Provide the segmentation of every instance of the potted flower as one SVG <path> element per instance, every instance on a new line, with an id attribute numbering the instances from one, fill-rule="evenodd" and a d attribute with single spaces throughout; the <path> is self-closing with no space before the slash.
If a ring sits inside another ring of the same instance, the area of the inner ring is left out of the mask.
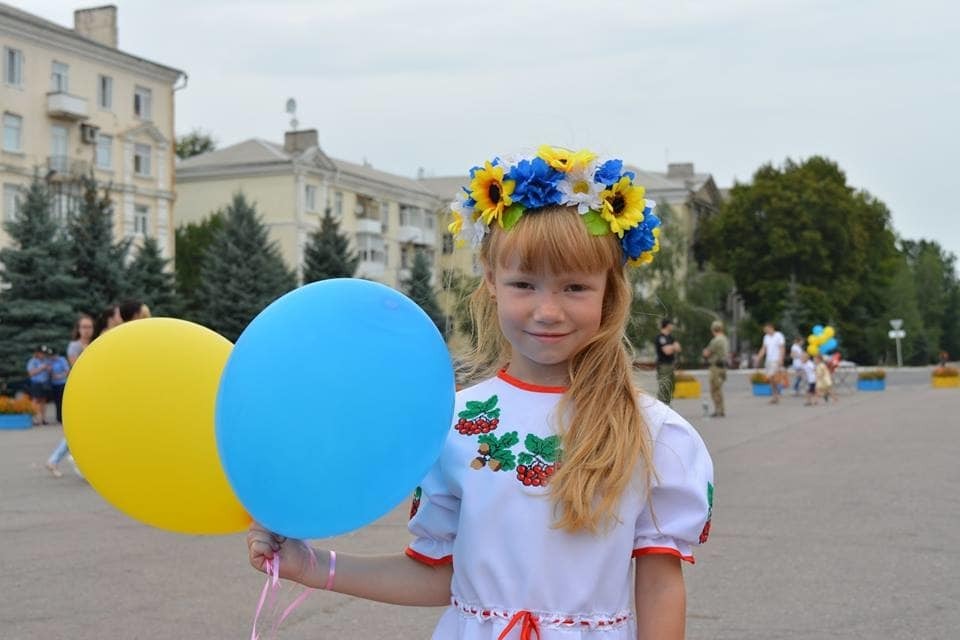
<path id="1" fill-rule="evenodd" d="M 871 370 L 863 370 L 857 372 L 857 389 L 860 391 L 880 391 L 885 390 L 885 370 L 879 368 Z"/>
<path id="2" fill-rule="evenodd" d="M 754 396 L 768 396 L 772 395 L 772 389 L 768 378 L 763 372 L 755 372 L 750 376 L 750 380 Z"/>
<path id="3" fill-rule="evenodd" d="M 952 366 L 944 365 L 934 368 L 931 379 L 933 388 L 956 388 L 960 387 L 960 370 Z"/>
<path id="4" fill-rule="evenodd" d="M 33 405 L 31 401 L 28 397 L 23 397 L 15 399 L 7 396 L 0 396 L 0 429 L 27 429 L 32 427 L 33 411 Z"/>
<path id="5" fill-rule="evenodd" d="M 675 382 L 673 398 L 699 398 L 701 395 L 701 387 L 699 381 L 691 374 L 684 372 L 675 372 Z"/>

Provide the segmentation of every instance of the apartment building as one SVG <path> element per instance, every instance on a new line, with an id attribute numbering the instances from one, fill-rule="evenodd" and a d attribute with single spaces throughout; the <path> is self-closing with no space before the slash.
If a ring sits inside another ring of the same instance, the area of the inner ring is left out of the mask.
<path id="1" fill-rule="evenodd" d="M 54 195 L 55 214 L 62 217 L 78 204 L 79 176 L 92 174 L 102 185 L 109 185 L 115 207 L 115 236 L 137 240 L 154 235 L 167 258 L 173 255 L 174 162 L 175 140 L 174 128 L 175 92 L 187 84 L 185 72 L 118 50 L 117 7 L 107 6 L 75 11 L 73 28 L 65 27 L 0 2 L 0 50 L 2 54 L 0 96 L 2 135 L 0 142 L 0 181 L 2 193 L 0 216 L 9 220 L 19 206 L 22 190 L 36 175 L 48 182 Z M 9 240 L 0 230 L 0 248 Z"/>
<path id="2" fill-rule="evenodd" d="M 429 189 L 416 180 L 378 170 L 367 164 L 358 164 L 330 157 L 321 149 L 316 129 L 286 131 L 283 145 L 260 139 L 251 139 L 182 161 L 176 166 L 176 182 L 178 195 L 177 224 L 197 222 L 229 204 L 234 194 L 240 192 L 253 202 L 289 267 L 302 271 L 304 250 L 311 232 L 318 228 L 325 212 L 330 211 L 360 257 L 357 277 L 372 279 L 396 288 L 408 277 L 416 252 L 421 251 L 434 265 L 439 237 L 438 200 Z"/>

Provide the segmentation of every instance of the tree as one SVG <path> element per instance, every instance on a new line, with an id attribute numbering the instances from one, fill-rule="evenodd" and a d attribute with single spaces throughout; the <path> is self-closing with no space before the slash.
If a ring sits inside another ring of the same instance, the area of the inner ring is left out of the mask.
<path id="1" fill-rule="evenodd" d="M 815 156 L 799 164 L 787 159 L 782 169 L 766 164 L 755 173 L 751 184 L 736 184 L 719 214 L 706 224 L 705 237 L 711 262 L 720 270 L 731 274 L 752 316 L 759 321 L 780 321 L 789 297 L 791 282 L 795 282 L 795 306 L 804 312 L 794 319 L 803 331 L 808 321 L 836 326 L 844 355 L 858 361 L 872 361 L 877 355 L 873 335 L 881 320 L 885 294 L 894 274 L 897 249 L 888 211 L 882 202 L 847 185 L 844 173 L 830 160 Z"/>
<path id="2" fill-rule="evenodd" d="M 177 137 L 176 141 L 175 150 L 176 156 L 182 160 L 214 150 L 216 147 L 216 142 L 212 136 L 200 129 L 194 129 L 190 133 Z"/>
<path id="3" fill-rule="evenodd" d="M 152 237 L 146 237 L 136 256 L 129 266 L 127 273 L 129 289 L 133 297 L 149 305 L 154 316 L 179 316 L 179 305 L 175 290 L 174 276 L 168 269 L 169 260 L 163 257 L 157 240 Z"/>
<path id="4" fill-rule="evenodd" d="M 432 273 L 429 260 L 424 252 L 417 249 L 410 272 L 409 278 L 402 283 L 403 290 L 409 298 L 419 305 L 435 324 L 439 330 L 443 331 L 445 324 L 445 317 L 438 304 L 434 290 L 431 284 Z"/>
<path id="5" fill-rule="evenodd" d="M 359 257 L 350 251 L 348 239 L 339 232 L 339 223 L 333 218 L 328 210 L 322 219 L 320 228 L 312 231 L 305 249 L 303 271 L 303 282 L 306 283 L 333 278 L 353 277 L 359 261 Z"/>
<path id="6" fill-rule="evenodd" d="M 175 271 L 176 287 L 181 303 L 181 312 L 186 319 L 195 319 L 196 310 L 202 258 L 217 231 L 223 227 L 225 218 L 222 210 L 211 214 L 199 222 L 178 226 L 175 232 Z"/>
<path id="7" fill-rule="evenodd" d="M 25 375 L 24 365 L 37 345 L 46 344 L 60 348 L 68 341 L 80 284 L 70 273 L 64 240 L 52 215 L 50 193 L 41 181 L 35 179 L 25 193 L 19 213 L 4 225 L 12 245 L 0 250 L 0 279 L 4 283 L 0 290 L 0 378 L 18 378 Z"/>
<path id="8" fill-rule="evenodd" d="M 113 238 L 113 206 L 107 191 L 101 193 L 95 180 L 91 177 L 83 177 L 82 182 L 83 194 L 80 208 L 69 216 L 67 225 L 68 237 L 68 255 L 71 267 L 71 273 L 79 279 L 79 309 L 95 316 L 107 306 L 129 296 L 124 265 L 130 244 L 128 239 L 115 244 Z"/>
<path id="9" fill-rule="evenodd" d="M 269 240 L 267 230 L 260 219 L 253 204 L 248 202 L 242 193 L 237 193 L 230 204 L 223 212 L 224 219 L 222 227 L 214 231 L 211 241 L 201 259 L 200 280 L 197 290 L 196 309 L 197 321 L 220 333 L 233 342 L 253 318 L 272 301 L 296 287 L 296 278 L 284 263 L 277 245 Z"/>

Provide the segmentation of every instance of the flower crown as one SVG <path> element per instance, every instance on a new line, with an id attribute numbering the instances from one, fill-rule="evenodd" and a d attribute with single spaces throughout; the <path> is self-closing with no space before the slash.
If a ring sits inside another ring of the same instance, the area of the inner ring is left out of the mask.
<path id="1" fill-rule="evenodd" d="M 498 158 L 471 169 L 469 186 L 462 187 L 451 207 L 453 219 L 448 228 L 462 246 L 465 236 L 474 248 L 478 247 L 494 221 L 508 232 L 525 213 L 551 205 L 575 206 L 591 234 L 597 236 L 613 233 L 619 237 L 626 262 L 633 267 L 649 263 L 659 248 L 660 220 L 653 212 L 654 202 L 645 199 L 645 187 L 634 184 L 635 173 L 623 170 L 623 161 L 618 159 L 598 160 L 597 155 L 587 150 L 575 151 L 543 145 L 534 157 Z"/>

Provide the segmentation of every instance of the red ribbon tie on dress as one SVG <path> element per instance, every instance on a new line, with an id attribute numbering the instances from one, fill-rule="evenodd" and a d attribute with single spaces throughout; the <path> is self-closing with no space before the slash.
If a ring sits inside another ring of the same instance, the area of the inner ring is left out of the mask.
<path id="1" fill-rule="evenodd" d="M 541 639 L 538 617 L 526 610 L 520 610 L 510 620 L 508 625 L 499 636 L 497 640 L 505 640 L 512 629 L 519 621 L 520 624 L 520 640 L 532 640 L 533 634 L 535 634 L 537 640 Z"/>

